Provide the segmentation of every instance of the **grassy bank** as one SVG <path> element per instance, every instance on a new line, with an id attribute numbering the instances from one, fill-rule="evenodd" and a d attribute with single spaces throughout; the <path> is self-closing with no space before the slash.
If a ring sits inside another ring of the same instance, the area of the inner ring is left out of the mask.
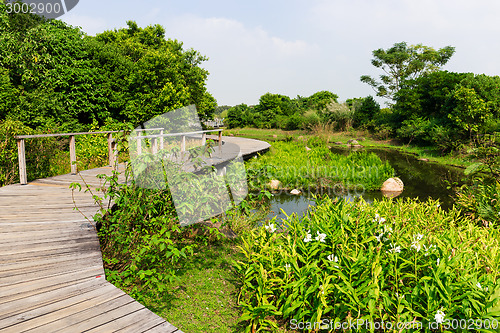
<path id="1" fill-rule="evenodd" d="M 271 142 L 283 140 L 302 140 L 306 141 L 312 137 L 318 137 L 332 145 L 336 143 L 346 145 L 350 139 L 360 139 L 358 143 L 364 147 L 388 148 L 395 149 L 408 153 L 413 154 L 423 159 L 427 159 L 432 162 L 448 165 L 461 167 L 465 167 L 472 164 L 464 159 L 466 155 L 460 154 L 451 154 L 443 155 L 436 147 L 422 147 L 411 145 L 405 145 L 395 140 L 383 140 L 368 132 L 355 130 L 346 132 L 335 132 L 318 128 L 313 131 L 286 131 L 278 129 L 237 128 L 225 130 L 222 134 L 251 138 Z"/>

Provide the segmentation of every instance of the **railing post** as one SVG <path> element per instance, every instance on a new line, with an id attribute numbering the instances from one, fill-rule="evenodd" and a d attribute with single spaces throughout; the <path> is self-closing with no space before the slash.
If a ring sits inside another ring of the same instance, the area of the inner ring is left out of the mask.
<path id="1" fill-rule="evenodd" d="M 219 143 L 218 141 L 220 155 L 222 158 L 222 131 L 219 131 L 219 135 L 218 137 Z"/>
<path id="2" fill-rule="evenodd" d="M 186 140 L 184 135 L 183 134 L 181 141 L 181 153 L 185 152 L 186 146 Z"/>
<path id="3" fill-rule="evenodd" d="M 206 143 L 206 133 L 202 133 L 202 145 L 203 147 Z"/>
<path id="4" fill-rule="evenodd" d="M 160 130 L 160 138 L 159 136 L 160 144 L 160 150 L 163 150 L 164 148 L 164 140 L 163 133 L 164 135 L 164 130 L 162 130 L 164 129 Z"/>
<path id="5" fill-rule="evenodd" d="M 76 155 L 76 144 L 75 137 L 74 135 L 70 135 L 70 146 L 69 144 L 70 152 L 71 172 L 71 174 L 77 174 Z"/>
<path id="6" fill-rule="evenodd" d="M 110 166 L 113 166 L 115 163 L 114 145 L 112 133 L 108 133 L 107 135 L 108 147 L 108 162 Z"/>
<path id="7" fill-rule="evenodd" d="M 155 138 L 150 139 L 152 140 L 151 142 L 152 152 L 153 154 L 157 154 L 158 152 L 158 139 L 157 137 Z"/>
<path id="8" fill-rule="evenodd" d="M 25 185 L 27 184 L 27 173 L 26 169 L 25 148 L 25 140 L 23 139 L 19 139 L 17 140 L 18 152 L 19 170 L 20 184 Z"/>
<path id="9" fill-rule="evenodd" d="M 141 155 L 142 153 L 142 138 L 141 140 L 142 133 L 143 132 L 139 131 L 136 133 L 138 134 L 137 141 L 137 155 Z"/>

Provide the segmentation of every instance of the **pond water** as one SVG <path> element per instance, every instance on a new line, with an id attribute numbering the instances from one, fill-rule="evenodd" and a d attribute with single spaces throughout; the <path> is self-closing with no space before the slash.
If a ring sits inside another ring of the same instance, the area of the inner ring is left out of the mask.
<path id="1" fill-rule="evenodd" d="M 397 198 L 418 198 L 425 202 L 428 198 L 439 199 L 441 203 L 441 208 L 446 209 L 450 208 L 453 204 L 453 190 L 447 188 L 450 183 L 455 183 L 463 184 L 463 169 L 455 167 L 441 165 L 434 163 L 422 161 L 413 155 L 405 153 L 392 149 L 367 148 L 366 151 L 375 153 L 384 161 L 388 161 L 395 170 L 395 176 L 400 178 L 404 184 L 404 192 Z M 300 216 L 306 212 L 310 205 L 314 205 L 312 198 L 302 195 L 295 196 L 287 193 L 275 194 L 270 200 L 271 212 L 266 218 L 271 218 L 275 216 L 279 219 L 285 219 L 286 217 L 280 209 L 284 210 L 288 216 L 295 212 Z M 381 191 L 373 191 L 361 193 L 350 191 L 348 193 L 335 195 L 352 201 L 357 197 L 362 196 L 365 201 L 371 202 L 375 199 L 379 200 L 383 198 Z M 340 154 L 349 154 L 352 150 L 346 148 L 332 147 L 332 152 Z"/>

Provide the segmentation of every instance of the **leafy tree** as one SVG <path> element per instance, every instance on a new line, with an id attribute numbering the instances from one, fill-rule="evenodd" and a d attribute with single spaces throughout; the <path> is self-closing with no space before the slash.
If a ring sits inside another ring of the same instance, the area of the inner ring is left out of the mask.
<path id="1" fill-rule="evenodd" d="M 477 133 L 480 127 L 491 114 L 488 111 L 487 103 L 482 98 L 478 96 L 474 89 L 468 88 L 461 85 L 458 85 L 452 94 L 452 102 L 454 107 L 448 117 L 457 124 L 457 126 L 467 131 L 472 142 L 473 137 L 473 133 Z"/>
<path id="2" fill-rule="evenodd" d="M 332 92 L 326 91 L 320 91 L 308 97 L 303 99 L 302 103 L 304 108 L 307 109 L 321 110 L 325 110 L 328 105 L 332 102 L 338 102 L 338 96 Z"/>
<path id="3" fill-rule="evenodd" d="M 225 122 L 229 128 L 245 127 L 253 124 L 252 116 L 250 112 L 250 108 L 245 104 L 242 104 L 232 107 L 228 110 L 227 119 Z"/>
<path id="4" fill-rule="evenodd" d="M 454 90 L 456 85 L 468 78 L 473 77 L 472 73 L 457 73 L 445 71 L 437 71 L 406 82 L 398 92 L 395 97 L 396 103 L 394 107 L 395 112 L 399 115 L 401 122 L 412 117 L 417 117 L 439 119 L 439 122 L 448 123 L 448 112 L 443 109 L 449 98 L 450 93 Z"/>
<path id="5" fill-rule="evenodd" d="M 356 126 L 364 125 L 368 125 L 369 122 L 373 120 L 376 114 L 380 112 L 380 106 L 371 95 L 367 97 L 361 100 L 360 103 L 358 101 L 358 106 L 355 108 L 354 119 Z"/>
<path id="6" fill-rule="evenodd" d="M 185 105 L 196 104 L 201 118 L 211 118 L 216 106 L 216 100 L 208 93 L 205 83 L 209 73 L 199 65 L 207 59 L 194 50 L 184 50 L 181 42 L 165 39 L 165 29 L 158 24 L 141 29 L 135 22 L 128 21 L 129 28 L 105 32 L 94 37 L 87 36 L 80 30 L 57 20 L 41 21 L 36 17 L 19 19 L 6 14 L 4 4 L 0 2 L 0 92 L 2 99 L 0 106 L 0 120 L 8 117 L 19 120 L 32 128 L 58 123 L 61 131 L 84 130 L 96 121 L 101 127 L 108 118 L 137 125 L 155 116 Z"/>
<path id="7" fill-rule="evenodd" d="M 436 51 L 434 48 L 420 44 L 408 46 L 406 42 L 401 42 L 386 50 L 382 49 L 373 50 L 373 58 L 371 62 L 374 66 L 383 70 L 385 74 L 380 75 L 380 83 L 373 78 L 367 75 L 361 76 L 361 81 L 368 84 L 373 87 L 378 96 L 384 97 L 392 100 L 406 80 L 416 79 L 419 76 L 437 71 L 442 66 L 447 63 L 455 51 L 454 47 L 447 46 Z"/>

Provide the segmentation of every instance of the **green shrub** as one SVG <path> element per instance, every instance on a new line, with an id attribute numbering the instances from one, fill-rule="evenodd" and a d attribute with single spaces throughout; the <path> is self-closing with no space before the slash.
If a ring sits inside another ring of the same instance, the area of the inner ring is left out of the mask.
<path id="1" fill-rule="evenodd" d="M 216 229 L 198 225 L 189 226 L 181 229 L 170 192 L 166 190 L 155 190 L 139 188 L 132 181 L 130 185 L 118 184 L 116 172 L 113 177 L 104 177 L 109 187 L 104 198 L 115 205 L 111 210 L 101 201 L 102 211 L 93 217 L 97 225 L 104 265 L 108 281 L 123 289 L 140 301 L 145 297 L 163 292 L 169 283 L 176 279 L 176 270 L 180 268 L 183 259 L 192 254 L 200 241 L 218 240 L 220 235 Z M 205 229 L 200 235 L 209 234 L 201 240 L 193 230 L 198 228 Z M 76 183 L 73 188 L 81 188 Z"/>
<path id="2" fill-rule="evenodd" d="M 328 324 L 327 331 L 333 331 L 339 323 L 364 321 L 364 325 L 356 332 L 375 332 L 365 323 L 378 324 L 391 322 L 396 329 L 397 323 L 423 323 L 412 330 L 394 330 L 398 332 L 441 331 L 447 320 L 479 320 L 481 327 L 488 320 L 498 320 L 500 315 L 500 271 L 499 230 L 478 227 L 454 208 L 446 212 L 440 209 L 437 201 L 420 202 L 416 200 L 384 200 L 368 205 L 363 201 L 353 203 L 318 197 L 314 210 L 302 219 L 292 216 L 286 221 L 283 230 L 277 230 L 274 220 L 246 236 L 241 249 L 246 258 L 237 264 L 241 279 L 240 305 L 244 311 L 241 320 L 247 324 L 247 331 L 285 326 L 293 329 L 294 322 L 312 323 L 307 331 L 319 331 L 321 324 Z M 441 324 L 435 323 L 442 313 L 445 321 Z"/>

